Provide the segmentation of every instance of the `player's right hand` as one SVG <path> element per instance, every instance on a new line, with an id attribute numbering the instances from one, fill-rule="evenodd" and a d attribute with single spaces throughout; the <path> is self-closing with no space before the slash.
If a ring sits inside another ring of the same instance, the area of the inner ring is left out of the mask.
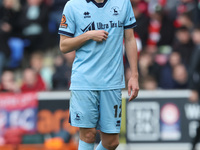
<path id="1" fill-rule="evenodd" d="M 108 37 L 108 32 L 107 32 L 103 30 L 91 30 L 93 31 L 88 31 L 87 33 L 90 39 L 95 40 L 93 41 L 101 42 L 107 39 Z"/>

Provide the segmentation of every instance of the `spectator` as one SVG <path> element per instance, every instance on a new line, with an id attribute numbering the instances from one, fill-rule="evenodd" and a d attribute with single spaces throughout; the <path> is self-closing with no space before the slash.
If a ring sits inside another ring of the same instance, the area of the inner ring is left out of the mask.
<path id="1" fill-rule="evenodd" d="M 43 66 L 43 54 L 40 52 L 36 52 L 32 54 L 30 60 L 30 64 L 31 68 L 33 68 L 36 72 L 40 74 L 40 72 Z"/>
<path id="2" fill-rule="evenodd" d="M 199 81 L 200 75 L 200 58 L 199 60 L 200 54 L 200 27 L 196 27 L 193 31 L 192 34 L 192 38 L 195 45 L 193 53 L 191 59 L 190 67 L 189 72 L 190 85 L 190 89 L 192 89 L 192 94 L 191 99 L 192 101 L 196 101 L 200 98 L 196 96 L 199 95 L 200 95 L 200 79 Z M 196 94 L 197 93 L 199 94 Z"/>
<path id="3" fill-rule="evenodd" d="M 200 90 L 200 57 L 200 27 L 198 26 L 199 27 L 195 27 L 192 33 L 192 38 L 195 45 L 194 51 L 191 59 L 191 63 L 189 73 L 190 85 L 190 89 L 192 90 L 191 94 L 190 99 L 192 102 L 199 102 Z M 195 150 L 196 145 L 198 142 L 200 138 L 200 126 L 199 126 L 196 131 L 196 135 L 192 141 L 192 150 Z"/>
<path id="4" fill-rule="evenodd" d="M 178 6 L 177 7 L 177 13 L 180 14 L 184 13 L 188 13 L 192 21 L 194 21 L 195 17 L 194 19 L 195 7 L 196 9 L 195 4 L 195 0 L 180 0 L 180 2 Z"/>
<path id="5" fill-rule="evenodd" d="M 180 27 L 184 26 L 188 28 L 190 32 L 193 28 L 194 26 L 194 24 L 191 19 L 188 13 L 181 13 L 183 14 L 179 14 L 176 19 L 175 24 L 176 27 Z"/>
<path id="6" fill-rule="evenodd" d="M 170 0 L 167 0 L 166 5 L 165 4 L 164 8 L 168 15 L 171 20 L 175 20 L 177 15 L 177 9 L 176 11 L 178 4 L 179 6 L 180 0 L 172 0 L 174 1 Z"/>
<path id="7" fill-rule="evenodd" d="M 155 63 L 154 58 L 154 54 L 144 51 L 143 50 L 140 54 L 138 65 L 139 73 L 140 79 L 139 77 L 140 82 L 138 83 L 142 83 L 143 80 L 149 76 L 151 76 L 155 78 L 156 79 L 158 79 L 158 73 L 160 68 L 159 67 L 157 63 Z"/>
<path id="8" fill-rule="evenodd" d="M 51 83 L 52 73 L 51 69 L 49 69 L 49 67 L 44 66 L 44 58 L 43 53 L 39 52 L 36 52 L 32 54 L 30 60 L 30 67 L 34 69 L 37 73 L 38 79 L 39 77 L 40 82 L 45 82 L 42 84 L 45 84 L 47 89 L 51 89 L 51 85 L 52 87 Z"/>
<path id="9" fill-rule="evenodd" d="M 65 5 L 68 0 L 46 0 L 50 2 L 47 3 L 52 3 L 50 15 L 50 19 L 56 23 L 57 29 L 60 24 L 61 18 L 60 16 L 62 16 L 62 11 Z"/>
<path id="10" fill-rule="evenodd" d="M 179 64 L 181 64 L 181 58 L 180 54 L 176 52 L 172 52 L 167 63 L 163 66 L 162 66 L 160 71 L 159 74 L 159 84 L 158 86 L 163 89 L 171 89 L 175 88 L 175 82 L 172 75 L 174 67 Z"/>
<path id="11" fill-rule="evenodd" d="M 48 34 L 48 7 L 44 4 L 42 0 L 27 0 L 27 2 L 24 6 L 22 10 L 22 12 L 19 19 L 20 26 L 22 30 L 22 36 L 29 41 L 29 46 L 27 46 L 27 53 L 29 54 L 39 49 L 45 49 L 46 47 Z"/>
<path id="12" fill-rule="evenodd" d="M 42 54 L 44 53 L 38 52 L 35 53 L 31 55 L 30 63 L 30 67 L 34 69 L 35 69 L 35 70 L 37 73 L 39 77 L 40 78 L 45 82 L 46 86 L 47 89 L 51 89 L 52 87 L 52 83 L 51 83 L 53 71 L 52 70 L 49 66 L 45 65 L 45 56 Z M 51 59 L 50 61 L 52 61 Z"/>
<path id="13" fill-rule="evenodd" d="M 142 81 L 140 82 L 142 82 L 141 85 L 141 89 L 148 90 L 156 90 L 158 88 L 157 83 L 157 82 L 154 77 L 150 76 L 148 76 Z"/>
<path id="14" fill-rule="evenodd" d="M 149 33 L 148 41 L 147 44 L 150 45 L 155 45 L 159 46 L 164 45 L 171 45 L 173 41 L 174 33 L 174 27 L 172 22 L 164 12 L 163 8 L 159 5 L 155 5 L 151 11 L 150 12 L 150 24 L 148 29 Z"/>
<path id="15" fill-rule="evenodd" d="M 194 21 L 196 25 L 200 25 L 200 19 L 199 21 L 200 15 L 200 0 L 195 0 L 195 11 L 194 15 L 195 17 L 194 16 L 195 20 Z"/>
<path id="16" fill-rule="evenodd" d="M 20 0 L 21 5 L 25 5 L 26 1 L 27 0 Z"/>
<path id="17" fill-rule="evenodd" d="M 53 89 L 56 90 L 65 90 L 67 89 L 68 91 L 70 84 L 71 70 L 73 61 L 74 59 L 75 53 L 73 52 L 71 52 L 66 54 L 65 53 L 64 58 L 60 55 L 57 56 L 55 60 L 55 74 L 54 72 L 52 80 L 53 84 Z"/>
<path id="18" fill-rule="evenodd" d="M 181 27 L 180 27 L 176 30 L 175 39 L 173 47 L 173 51 L 178 52 L 181 56 L 183 62 L 186 66 L 188 69 L 190 61 L 193 50 L 193 43 L 191 38 L 190 33 L 188 28 L 184 26 L 183 26 Z"/>
<path id="19" fill-rule="evenodd" d="M 172 76 L 175 83 L 174 84 L 173 90 L 174 89 L 187 89 L 188 87 L 188 74 L 186 68 L 183 64 L 180 64 L 176 65 L 173 69 Z"/>
<path id="20" fill-rule="evenodd" d="M 19 88 L 15 81 L 14 73 L 13 72 L 9 70 L 5 70 L 2 75 L 1 78 L 0 88 L 0 92 L 18 92 L 19 90 Z"/>
<path id="21" fill-rule="evenodd" d="M 145 51 L 143 51 L 140 53 L 139 62 L 138 64 L 140 76 L 143 77 L 150 75 L 154 75 L 156 68 L 157 70 L 157 65 L 154 60 L 154 53 L 149 52 Z"/>
<path id="22" fill-rule="evenodd" d="M 189 14 L 190 17 L 193 22 L 195 18 L 192 18 L 196 15 L 194 15 L 195 11 L 195 5 L 196 5 L 194 1 L 197 1 L 195 0 L 174 0 L 172 1 L 168 0 L 167 3 L 167 5 L 165 7 L 171 19 L 172 17 L 172 20 L 175 20 L 177 16 L 182 15 L 180 14 L 185 14 L 185 13 Z"/>
<path id="23" fill-rule="evenodd" d="M 144 52 L 145 51 L 153 55 L 157 53 L 158 53 L 159 50 L 157 45 L 148 45 L 144 48 Z"/>
<path id="24" fill-rule="evenodd" d="M 65 5 L 68 0 L 45 0 L 45 2 L 49 5 L 50 5 L 49 22 L 49 27 L 50 37 L 52 37 L 48 40 L 52 41 L 48 44 L 52 43 L 51 44 L 50 46 L 55 46 L 55 45 L 57 46 L 59 42 L 59 37 L 57 33 L 61 20 L 62 13 L 63 13 L 62 11 Z M 58 38 L 55 38 L 56 37 Z"/>
<path id="25" fill-rule="evenodd" d="M 23 75 L 23 83 L 21 87 L 21 91 L 24 92 L 31 92 L 35 91 L 36 92 L 41 91 L 45 91 L 46 89 L 44 82 L 38 75 L 36 71 L 35 70 L 31 68 L 28 68 L 24 70 Z"/>
<path id="26" fill-rule="evenodd" d="M 138 26 L 133 30 L 138 34 L 138 36 L 141 38 L 143 47 L 146 46 L 148 37 L 148 28 L 150 19 L 149 18 L 144 12 L 143 14 L 143 10 L 144 8 L 142 7 L 146 7 L 144 3 L 140 3 L 134 4 L 132 2 L 133 11 L 134 9 L 134 14 L 136 18 Z"/>
<path id="27" fill-rule="evenodd" d="M 67 90 L 69 87 L 69 80 L 70 80 L 67 76 L 67 67 L 65 63 L 64 58 L 60 55 L 56 57 L 54 61 L 55 69 L 55 73 L 53 75 L 52 80 L 53 86 L 53 90 Z"/>
<path id="28" fill-rule="evenodd" d="M 10 38 L 15 30 L 18 16 L 19 14 L 20 7 L 19 2 L 18 0 L 3 0 L 3 4 L 4 5 L 0 6 L 0 77 L 1 75 L 3 67 L 6 65 L 8 58 L 9 60 L 10 53 L 10 49 L 8 43 L 9 38 Z"/>
<path id="29" fill-rule="evenodd" d="M 142 77 L 144 78 L 150 74 L 150 67 L 153 63 L 153 57 L 148 53 L 144 52 L 140 54 L 139 63 L 138 62 L 139 68 L 139 72 L 141 79 Z"/>

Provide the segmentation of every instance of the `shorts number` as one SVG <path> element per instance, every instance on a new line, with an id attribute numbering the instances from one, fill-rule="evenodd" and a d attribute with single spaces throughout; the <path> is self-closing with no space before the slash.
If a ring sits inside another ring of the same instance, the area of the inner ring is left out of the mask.
<path id="1" fill-rule="evenodd" d="M 120 109 L 119 116 L 120 119 L 121 117 L 121 104 L 120 106 L 116 105 L 114 106 L 115 112 L 115 118 L 119 117 L 118 116 L 118 109 Z"/>

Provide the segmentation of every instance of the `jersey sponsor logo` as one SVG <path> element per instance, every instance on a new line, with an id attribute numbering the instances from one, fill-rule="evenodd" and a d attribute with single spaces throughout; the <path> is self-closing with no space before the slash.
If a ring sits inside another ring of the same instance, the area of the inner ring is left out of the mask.
<path id="1" fill-rule="evenodd" d="M 92 31 L 90 30 L 95 30 L 95 24 L 96 23 L 92 22 L 91 23 L 87 25 L 84 29 L 80 29 L 82 30 L 82 32 Z"/>
<path id="2" fill-rule="evenodd" d="M 91 16 L 89 12 L 84 12 L 84 18 L 91 18 Z"/>
<path id="3" fill-rule="evenodd" d="M 109 28 L 109 24 L 104 24 L 100 22 L 97 23 L 97 28 L 100 29 L 105 29 Z"/>
<path id="4" fill-rule="evenodd" d="M 61 20 L 60 27 L 63 28 L 67 28 L 68 26 L 67 22 L 66 24 L 66 19 L 65 15 L 63 15 Z"/>
<path id="5" fill-rule="evenodd" d="M 102 29 L 115 28 L 119 28 L 123 27 L 123 22 L 122 22 L 118 20 L 118 22 L 110 21 L 109 22 L 109 23 L 104 24 L 106 23 L 97 22 L 96 25 L 97 23 L 97 27 L 100 31 Z"/>
<path id="6" fill-rule="evenodd" d="M 95 30 L 95 25 L 96 23 L 96 27 L 99 31 L 100 30 L 111 28 L 120 28 L 124 26 L 123 22 L 122 22 L 118 20 L 118 22 L 110 21 L 108 23 L 96 22 L 98 23 L 93 22 L 89 23 L 84 29 L 81 29 L 83 33 L 84 32 L 91 31 L 91 30 Z"/>
<path id="7" fill-rule="evenodd" d="M 121 121 L 119 119 L 116 123 L 116 127 L 120 127 L 121 125 Z"/>
<path id="8" fill-rule="evenodd" d="M 106 23 L 98 22 L 97 23 L 93 22 L 89 23 L 84 29 L 80 29 L 84 32 L 91 31 L 91 30 L 95 30 L 95 23 L 98 30 L 101 30 L 111 28 L 120 28 L 124 26 L 123 22 L 122 22 L 118 20 L 118 22 L 110 21 L 108 22 L 110 23 Z"/>
<path id="9" fill-rule="evenodd" d="M 113 14 L 111 15 L 118 16 L 120 11 L 119 8 L 120 7 L 115 6 L 113 7 L 112 7 L 110 12 Z"/>

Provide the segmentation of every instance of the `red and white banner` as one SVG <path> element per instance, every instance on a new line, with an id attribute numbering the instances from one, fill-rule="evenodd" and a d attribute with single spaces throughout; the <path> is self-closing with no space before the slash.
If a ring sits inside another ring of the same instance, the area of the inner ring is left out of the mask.
<path id="1" fill-rule="evenodd" d="M 24 133 L 30 133 L 36 131 L 37 114 L 38 102 L 38 98 L 37 93 L 33 92 L 29 93 L 1 93 L 0 96 L 0 145 L 3 144 L 11 144 L 16 143 L 16 144 L 21 142 L 21 139 Z"/>

